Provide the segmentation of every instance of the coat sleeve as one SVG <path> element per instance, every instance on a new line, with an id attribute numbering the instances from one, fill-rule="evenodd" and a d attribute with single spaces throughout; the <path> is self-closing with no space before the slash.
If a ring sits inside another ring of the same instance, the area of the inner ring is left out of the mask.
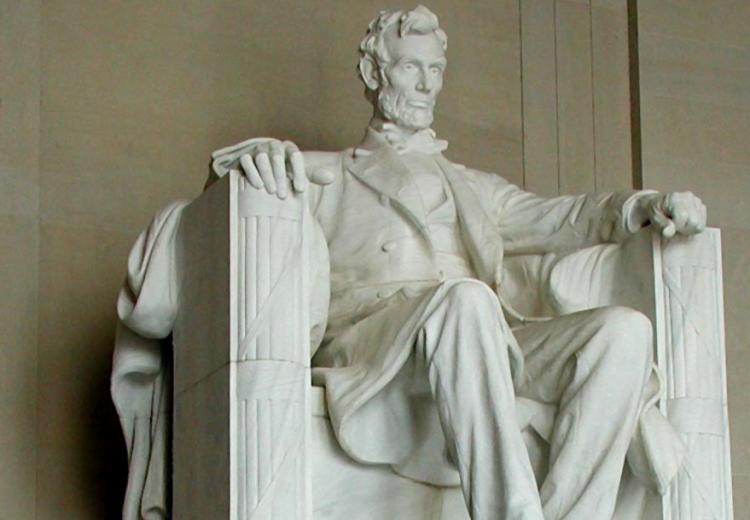
<path id="1" fill-rule="evenodd" d="M 539 196 L 515 186 L 497 175 L 484 175 L 489 184 L 484 193 L 491 198 L 489 205 L 504 242 L 506 255 L 537 254 L 576 249 L 601 243 L 621 241 L 639 229 L 642 224 L 633 218 L 633 211 L 636 201 L 641 197 L 654 191 L 629 191 L 609 193 L 593 193 L 581 195 L 565 195 L 549 198 Z"/>
<path id="2" fill-rule="evenodd" d="M 118 413 L 127 448 L 129 471 L 127 487 L 123 508 L 123 520 L 160 520 L 168 518 L 168 485 L 169 481 L 168 446 L 171 411 L 171 381 L 170 356 L 162 353 L 163 340 L 171 333 L 177 310 L 177 294 L 175 266 L 175 238 L 181 215 L 187 202 L 177 202 L 162 210 L 137 240 L 129 256 L 127 277 L 118 298 L 117 309 L 119 319 L 116 336 L 111 379 L 111 395 Z"/>

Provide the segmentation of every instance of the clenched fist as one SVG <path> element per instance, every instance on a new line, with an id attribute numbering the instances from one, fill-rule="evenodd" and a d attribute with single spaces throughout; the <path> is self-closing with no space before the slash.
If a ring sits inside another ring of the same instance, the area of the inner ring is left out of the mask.
<path id="1" fill-rule="evenodd" d="M 643 197 L 638 201 L 639 209 L 644 221 L 649 222 L 660 230 L 663 238 L 670 238 L 677 234 L 689 235 L 699 233 L 705 229 L 707 216 L 706 207 L 700 199 L 691 192 L 675 192 L 663 194 L 650 194 Z"/>

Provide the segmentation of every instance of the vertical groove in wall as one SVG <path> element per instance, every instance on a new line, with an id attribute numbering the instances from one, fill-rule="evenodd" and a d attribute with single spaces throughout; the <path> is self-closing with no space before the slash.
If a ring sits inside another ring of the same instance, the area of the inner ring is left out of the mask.
<path id="1" fill-rule="evenodd" d="M 41 0 L 37 0 L 34 4 L 35 9 L 36 45 L 36 72 L 37 76 L 35 89 L 37 108 L 35 119 L 36 127 L 35 143 L 37 160 L 35 167 L 35 172 L 37 180 L 37 190 L 35 199 L 36 233 L 35 253 L 36 269 L 34 292 L 35 328 L 34 355 L 34 396 L 35 400 L 33 424 L 35 429 L 33 441 L 33 483 L 34 487 L 33 494 L 32 514 L 35 519 L 39 516 L 40 475 L 39 454 L 41 442 L 41 431 L 39 427 L 41 414 L 39 396 L 42 379 L 39 360 L 40 356 L 41 332 L 40 322 L 41 318 L 40 299 L 41 286 L 40 281 L 42 248 L 41 243 L 42 236 L 41 223 L 42 206 L 41 201 L 41 175 L 42 133 L 43 85 L 42 78 L 44 63 L 44 51 L 42 43 L 43 25 L 45 20 L 43 14 L 43 6 Z"/>
<path id="2" fill-rule="evenodd" d="M 520 4 L 520 26 L 517 30 L 521 40 L 522 122 L 524 185 L 525 189 L 544 196 L 554 196 L 559 194 L 557 176 L 558 167 L 557 134 L 557 105 L 555 35 L 555 0 L 522 0 Z"/>
<path id="3" fill-rule="evenodd" d="M 631 142 L 632 164 L 632 174 L 633 188 L 642 189 L 644 185 L 643 178 L 642 151 L 640 91 L 640 80 L 638 38 L 638 7 L 637 0 L 627 0 L 628 18 L 629 73 L 630 82 L 631 120 Z"/>
<path id="4" fill-rule="evenodd" d="M 555 69 L 554 73 L 555 77 L 555 95 L 556 117 L 556 142 L 557 164 L 557 194 L 560 194 L 561 190 L 560 148 L 560 141 L 559 137 L 560 133 L 560 121 L 559 98 L 559 79 L 558 75 L 559 71 L 558 54 L 558 47 L 559 43 L 558 38 L 558 29 L 557 0 L 553 0 L 554 39 L 554 53 Z"/>
<path id="5" fill-rule="evenodd" d="M 597 160 L 596 118 L 596 107 L 595 102 L 596 96 L 594 68 L 595 63 L 594 58 L 594 54 L 596 51 L 594 43 L 593 18 L 594 18 L 593 9 L 593 0 L 589 0 L 588 4 L 589 10 L 589 29 L 590 51 L 590 78 L 592 95 L 591 100 L 592 137 L 593 180 L 593 185 L 594 191 L 597 191 Z"/>
<path id="6" fill-rule="evenodd" d="M 568 194 L 590 192 L 594 189 L 593 134 L 591 65 L 590 4 L 589 0 L 557 0 L 556 7 L 558 112 L 560 192 Z"/>
<path id="7" fill-rule="evenodd" d="M 522 0 L 518 0 L 518 26 L 519 48 L 519 56 L 518 65 L 519 69 L 520 89 L 521 113 L 521 153 L 522 175 L 522 180 L 524 188 L 527 186 L 526 172 L 527 164 L 526 166 L 525 143 L 526 138 L 525 131 L 524 106 L 524 94 L 523 57 L 524 53 L 523 38 L 522 5 Z"/>

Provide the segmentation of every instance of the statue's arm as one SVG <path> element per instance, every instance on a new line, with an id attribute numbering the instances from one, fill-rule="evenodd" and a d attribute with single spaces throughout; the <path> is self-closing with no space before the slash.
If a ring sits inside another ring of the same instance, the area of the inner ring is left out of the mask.
<path id="1" fill-rule="evenodd" d="M 128 452 L 129 472 L 122 517 L 127 520 L 168 517 L 168 495 L 165 490 L 170 469 L 168 462 L 168 432 L 171 390 L 169 374 L 169 358 L 162 351 L 162 341 L 172 330 L 177 310 L 176 242 L 176 235 L 187 200 L 174 203 L 157 213 L 148 228 L 142 232 L 132 249 L 128 259 L 127 276 L 117 302 L 118 323 L 112 364 L 111 395 L 118 413 Z"/>
<path id="2" fill-rule="evenodd" d="M 498 221 L 505 243 L 506 251 L 510 254 L 531 254 L 579 248 L 599 243 L 618 241 L 638 230 L 630 226 L 633 222 L 629 217 L 636 200 L 643 194 L 637 192 L 595 193 L 580 195 L 567 195 L 548 198 L 539 196 L 510 184 L 496 193 L 495 207 L 498 211 Z"/>
<path id="3" fill-rule="evenodd" d="M 689 234 L 700 232 L 705 226 L 706 215 L 705 208 L 699 198 L 688 192 L 663 194 L 652 190 L 630 191 L 542 197 L 522 189 L 497 176 L 492 176 L 490 183 L 491 204 L 505 243 L 507 254 L 533 254 L 574 249 L 605 242 L 619 242 L 649 224 L 656 224 L 667 237 L 678 233 Z"/>

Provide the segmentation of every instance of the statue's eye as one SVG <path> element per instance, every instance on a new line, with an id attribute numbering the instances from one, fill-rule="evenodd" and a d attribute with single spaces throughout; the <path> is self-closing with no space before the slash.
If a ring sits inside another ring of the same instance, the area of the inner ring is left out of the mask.
<path id="1" fill-rule="evenodd" d="M 431 66 L 430 71 L 432 74 L 437 76 L 442 74 L 442 69 L 439 67 L 432 67 Z"/>
<path id="2" fill-rule="evenodd" d="M 408 62 L 403 65 L 404 70 L 410 72 L 414 71 L 416 68 L 414 64 L 409 62 Z"/>

